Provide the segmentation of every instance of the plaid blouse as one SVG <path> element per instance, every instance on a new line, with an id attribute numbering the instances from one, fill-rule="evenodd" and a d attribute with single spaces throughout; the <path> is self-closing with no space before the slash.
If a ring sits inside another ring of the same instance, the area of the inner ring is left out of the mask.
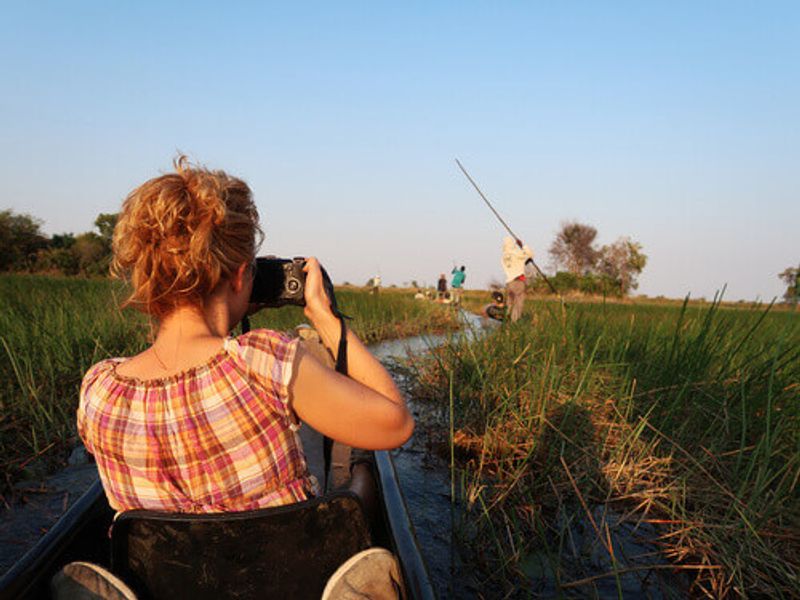
<path id="1" fill-rule="evenodd" d="M 288 392 L 298 340 L 263 328 L 225 341 L 224 348 L 202 365 L 162 379 L 139 380 L 116 373 L 124 358 L 107 359 L 93 366 L 83 378 L 77 418 L 79 435 L 95 458 L 108 501 L 116 511 L 139 509 L 191 513 L 241 511 L 287 504 L 307 499 L 314 487 L 288 403 Z"/>

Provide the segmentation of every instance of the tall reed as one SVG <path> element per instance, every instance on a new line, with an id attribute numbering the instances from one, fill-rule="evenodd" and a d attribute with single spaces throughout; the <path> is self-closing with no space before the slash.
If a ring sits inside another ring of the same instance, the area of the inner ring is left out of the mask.
<path id="1" fill-rule="evenodd" d="M 432 359 L 414 359 L 418 397 L 441 404 L 443 432 L 450 403 L 454 406 L 455 431 L 453 438 L 464 482 L 461 492 L 465 548 L 489 584 L 512 594 L 623 594 L 633 575 L 683 573 L 681 592 L 717 597 L 728 594 L 794 597 L 800 594 L 800 333 L 800 320 L 795 313 L 773 313 L 768 306 L 747 311 L 726 309 L 717 301 L 705 307 L 602 304 L 572 304 L 563 312 L 556 303 L 539 303 L 519 322 L 472 341 L 456 340 L 434 352 Z M 627 525 L 652 540 L 631 557 L 620 534 Z"/>

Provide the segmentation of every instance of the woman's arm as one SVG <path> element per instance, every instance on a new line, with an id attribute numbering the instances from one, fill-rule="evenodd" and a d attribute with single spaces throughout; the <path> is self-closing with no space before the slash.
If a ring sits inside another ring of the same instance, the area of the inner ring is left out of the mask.
<path id="1" fill-rule="evenodd" d="M 300 418 L 325 435 L 346 444 L 365 449 L 387 449 L 399 446 L 411 436 L 414 426 L 413 419 L 406 406 L 403 398 L 387 371 L 352 332 L 347 332 L 347 343 L 349 378 L 330 369 L 309 353 L 300 348 L 295 363 L 295 374 L 289 389 L 291 405 Z M 325 346 L 335 354 L 338 348 L 341 328 L 338 318 L 333 315 L 323 287 L 319 264 L 314 258 L 309 258 L 306 267 L 306 314 L 316 329 Z"/>

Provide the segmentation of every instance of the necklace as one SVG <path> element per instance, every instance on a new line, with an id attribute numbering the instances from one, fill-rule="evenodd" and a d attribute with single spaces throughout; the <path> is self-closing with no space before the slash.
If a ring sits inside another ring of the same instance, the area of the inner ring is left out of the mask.
<path id="1" fill-rule="evenodd" d="M 161 358 L 158 353 L 157 348 L 156 350 L 155 345 L 152 346 L 153 353 L 155 357 L 161 368 L 165 371 L 167 371 L 171 370 Z"/>

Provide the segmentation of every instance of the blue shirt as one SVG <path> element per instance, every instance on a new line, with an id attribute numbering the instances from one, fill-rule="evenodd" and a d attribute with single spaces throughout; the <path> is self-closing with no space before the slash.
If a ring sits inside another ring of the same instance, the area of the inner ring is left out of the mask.
<path id="1" fill-rule="evenodd" d="M 456 288 L 460 288 L 465 280 L 465 273 L 462 271 L 454 268 L 452 272 L 453 276 L 452 280 L 451 287 Z"/>

